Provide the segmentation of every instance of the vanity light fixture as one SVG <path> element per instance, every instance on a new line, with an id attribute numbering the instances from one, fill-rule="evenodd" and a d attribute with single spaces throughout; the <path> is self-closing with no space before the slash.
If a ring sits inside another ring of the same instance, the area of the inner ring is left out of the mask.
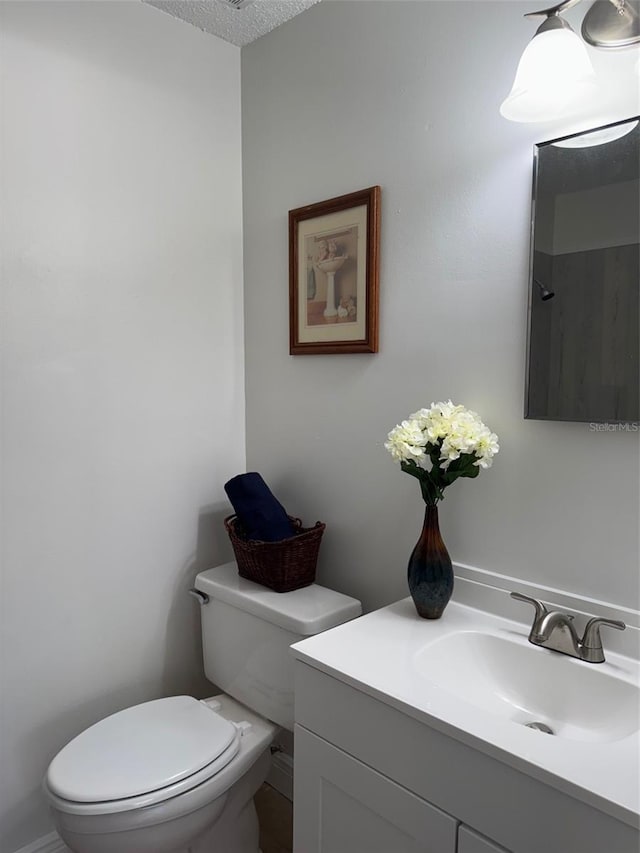
<path id="1" fill-rule="evenodd" d="M 616 123 L 594 130 L 561 138 L 551 143 L 553 147 L 564 148 L 588 148 L 603 145 L 621 138 L 629 133 L 637 127 L 639 123 L 639 119 L 633 120 L 625 122 Z"/>
<path id="2" fill-rule="evenodd" d="M 595 74 L 584 43 L 560 14 L 582 0 L 564 0 L 560 4 L 544 10 L 528 13 L 524 17 L 544 17 L 543 21 L 520 59 L 512 89 L 499 109 L 504 118 L 519 122 L 542 122 L 570 116 L 586 106 L 596 91 Z M 640 16 L 634 0 L 596 0 L 585 16 L 582 26 L 582 38 L 593 46 L 604 48 L 623 47 L 640 42 Z"/>

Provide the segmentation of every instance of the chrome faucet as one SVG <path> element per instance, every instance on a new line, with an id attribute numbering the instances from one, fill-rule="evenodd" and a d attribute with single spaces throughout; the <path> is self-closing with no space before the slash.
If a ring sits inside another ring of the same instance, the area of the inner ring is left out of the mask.
<path id="1" fill-rule="evenodd" d="M 605 659 L 600 633 L 600 626 L 604 625 L 620 630 L 625 630 L 625 622 L 603 618 L 593 618 L 588 621 L 582 639 L 580 639 L 573 624 L 573 616 L 559 611 L 549 611 L 543 603 L 531 597 L 512 591 L 510 597 L 530 604 L 536 609 L 528 640 L 533 644 L 569 655 L 590 663 L 603 663 Z"/>

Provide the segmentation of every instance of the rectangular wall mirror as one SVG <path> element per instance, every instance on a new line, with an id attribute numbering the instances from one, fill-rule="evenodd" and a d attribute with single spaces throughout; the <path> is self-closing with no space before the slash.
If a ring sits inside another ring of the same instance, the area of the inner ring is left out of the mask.
<path id="1" fill-rule="evenodd" d="M 640 121 L 636 118 L 535 146 L 531 262 L 529 290 L 527 370 L 525 418 L 593 422 L 634 422 L 640 420 L 639 389 L 640 165 Z"/>

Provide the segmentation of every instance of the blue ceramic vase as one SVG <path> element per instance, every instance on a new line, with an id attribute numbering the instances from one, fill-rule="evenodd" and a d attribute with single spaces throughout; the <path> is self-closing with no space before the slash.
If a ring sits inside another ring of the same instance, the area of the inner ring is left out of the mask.
<path id="1" fill-rule="evenodd" d="M 423 527 L 420 537 L 414 548 L 408 563 L 408 582 L 409 590 L 419 616 L 429 619 L 440 618 L 452 595 L 454 582 L 452 565 L 450 557 L 440 534 L 437 505 L 426 505 Z"/>

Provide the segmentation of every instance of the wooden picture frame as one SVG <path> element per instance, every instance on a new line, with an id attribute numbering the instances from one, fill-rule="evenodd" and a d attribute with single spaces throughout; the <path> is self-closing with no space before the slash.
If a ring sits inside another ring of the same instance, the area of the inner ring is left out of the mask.
<path id="1" fill-rule="evenodd" d="M 378 349 L 379 291 L 380 186 L 366 189 L 289 211 L 289 260 L 290 354 L 376 353 Z"/>

